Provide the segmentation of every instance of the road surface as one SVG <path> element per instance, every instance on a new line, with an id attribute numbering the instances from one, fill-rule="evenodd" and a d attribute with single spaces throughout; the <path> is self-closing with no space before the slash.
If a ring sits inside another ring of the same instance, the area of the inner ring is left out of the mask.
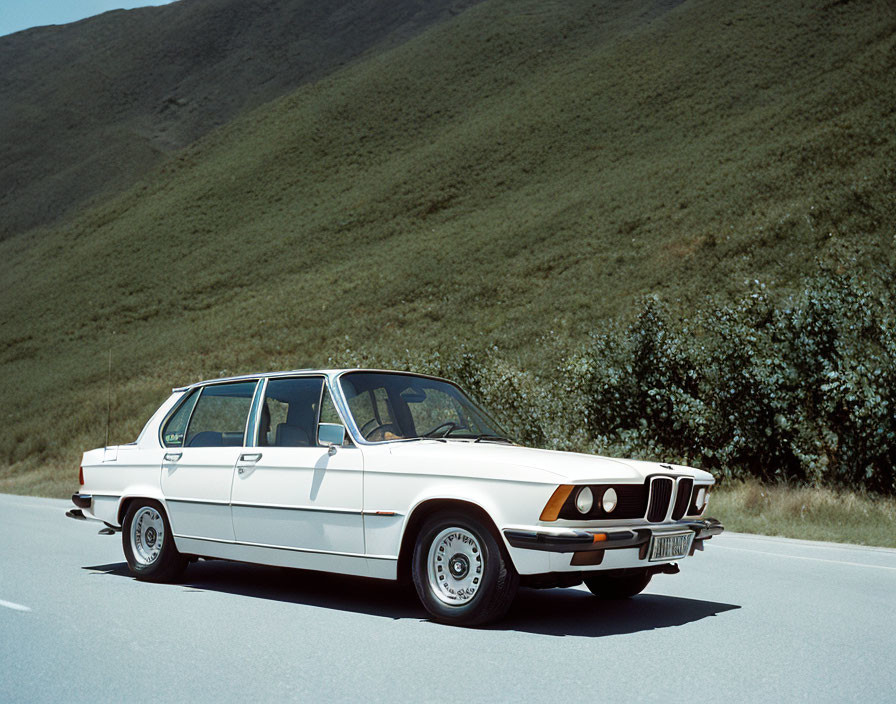
<path id="1" fill-rule="evenodd" d="M 896 551 L 727 533 L 708 542 L 706 551 L 684 561 L 680 575 L 657 575 L 643 595 L 624 602 L 600 602 L 584 589 L 522 590 L 506 620 L 485 629 L 462 629 L 432 623 L 412 594 L 392 583 L 215 561 L 191 564 L 181 585 L 139 583 L 128 575 L 118 535 L 98 536 L 100 524 L 64 518 L 67 501 L 0 495 L 0 702 L 338 701 L 455 703 L 508 701 L 647 702 L 699 700 L 713 702 L 896 702 Z"/>

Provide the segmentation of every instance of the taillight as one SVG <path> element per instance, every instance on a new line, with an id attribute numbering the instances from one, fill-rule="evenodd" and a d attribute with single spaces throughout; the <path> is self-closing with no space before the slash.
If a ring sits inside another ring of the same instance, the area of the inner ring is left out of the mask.
<path id="1" fill-rule="evenodd" d="M 83 486 L 85 482 L 84 481 L 83 467 L 79 467 L 79 483 L 82 487 Z"/>

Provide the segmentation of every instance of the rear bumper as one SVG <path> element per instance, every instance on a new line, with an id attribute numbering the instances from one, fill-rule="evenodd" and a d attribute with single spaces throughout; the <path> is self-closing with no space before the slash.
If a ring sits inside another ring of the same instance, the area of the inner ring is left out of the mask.
<path id="1" fill-rule="evenodd" d="M 93 498 L 92 495 L 86 494 L 77 493 L 72 495 L 72 501 L 75 505 L 77 507 L 81 509 L 88 509 L 91 507 Z"/>
<path id="2" fill-rule="evenodd" d="M 695 533 L 694 542 L 705 540 L 722 533 L 725 527 L 714 517 L 700 520 L 688 520 L 654 526 L 641 526 L 633 528 L 612 528 L 588 530 L 581 529 L 555 530 L 512 528 L 505 529 L 503 533 L 509 544 L 515 548 L 562 553 L 620 549 L 646 546 L 650 541 L 652 536 L 691 530 Z"/>

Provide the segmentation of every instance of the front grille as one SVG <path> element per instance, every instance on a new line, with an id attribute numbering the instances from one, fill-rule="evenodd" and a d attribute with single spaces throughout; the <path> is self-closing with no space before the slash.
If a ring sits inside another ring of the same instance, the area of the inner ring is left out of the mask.
<path id="1" fill-rule="evenodd" d="M 678 482 L 675 503 L 672 514 L 672 520 L 680 520 L 685 514 L 690 504 L 693 485 L 693 478 L 681 478 Z"/>
<path id="2" fill-rule="evenodd" d="M 650 522 L 662 522 L 665 518 L 667 514 L 672 494 L 673 480 L 666 477 L 657 477 L 652 480 L 648 509 L 646 518 Z"/>
<path id="3" fill-rule="evenodd" d="M 647 510 L 648 486 L 644 483 L 638 484 L 590 485 L 594 496 L 594 505 L 588 514 L 580 514 L 575 505 L 577 489 L 572 491 L 559 512 L 559 518 L 571 520 L 592 520 L 631 519 L 642 518 Z M 609 514 L 603 511 L 602 504 L 602 498 L 605 491 L 612 487 L 617 493 L 617 507 Z"/>

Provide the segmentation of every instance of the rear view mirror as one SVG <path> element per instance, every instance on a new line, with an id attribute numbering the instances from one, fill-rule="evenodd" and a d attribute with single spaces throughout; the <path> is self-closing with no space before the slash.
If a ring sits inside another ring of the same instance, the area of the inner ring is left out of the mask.
<path id="1" fill-rule="evenodd" d="M 341 446 L 345 438 L 345 428 L 342 424 L 326 423 L 320 423 L 318 427 L 318 443 L 323 446 Z"/>

